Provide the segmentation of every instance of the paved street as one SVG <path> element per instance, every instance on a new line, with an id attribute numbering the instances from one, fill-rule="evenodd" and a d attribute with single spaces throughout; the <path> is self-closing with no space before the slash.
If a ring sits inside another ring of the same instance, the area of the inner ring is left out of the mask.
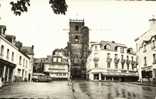
<path id="1" fill-rule="evenodd" d="M 8 86 L 6 86 L 0 89 L 0 98 L 40 98 L 59 99 L 156 99 L 154 98 L 156 95 L 156 87 L 145 86 L 141 86 L 133 84 L 123 83 L 104 82 L 97 82 L 79 81 L 73 81 L 73 86 L 66 81 L 52 81 L 54 82 L 46 83 L 41 83 L 29 82 L 25 82 L 15 83 Z"/>

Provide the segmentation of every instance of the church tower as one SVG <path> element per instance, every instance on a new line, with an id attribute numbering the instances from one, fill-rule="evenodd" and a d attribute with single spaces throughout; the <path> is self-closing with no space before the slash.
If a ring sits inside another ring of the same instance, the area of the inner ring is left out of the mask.
<path id="1" fill-rule="evenodd" d="M 85 24 L 84 20 L 74 20 L 70 19 L 69 25 L 70 29 L 69 34 L 69 39 L 68 46 L 70 55 L 71 65 L 71 75 L 72 79 L 85 79 L 86 77 L 86 63 L 88 55 L 89 39 L 89 31 L 88 27 L 85 26 Z"/>

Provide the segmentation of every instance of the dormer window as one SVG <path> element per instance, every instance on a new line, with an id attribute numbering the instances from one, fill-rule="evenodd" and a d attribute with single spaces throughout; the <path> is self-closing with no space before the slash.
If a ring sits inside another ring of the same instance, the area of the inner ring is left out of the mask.
<path id="1" fill-rule="evenodd" d="M 107 45 L 104 46 L 104 49 L 109 50 L 111 50 L 111 46 L 107 44 Z"/>
<path id="2" fill-rule="evenodd" d="M 60 58 L 58 58 L 58 62 L 62 62 L 62 59 Z"/>
<path id="3" fill-rule="evenodd" d="M 123 53 L 124 53 L 124 48 L 122 47 L 120 47 L 120 52 Z"/>

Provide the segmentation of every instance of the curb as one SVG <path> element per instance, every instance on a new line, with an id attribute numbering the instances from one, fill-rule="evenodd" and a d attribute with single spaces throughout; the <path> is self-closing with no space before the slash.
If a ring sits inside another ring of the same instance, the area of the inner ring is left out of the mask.
<path id="1" fill-rule="evenodd" d="M 147 86 L 156 87 L 156 84 L 150 84 L 138 83 L 130 83 L 133 84 L 145 86 Z"/>

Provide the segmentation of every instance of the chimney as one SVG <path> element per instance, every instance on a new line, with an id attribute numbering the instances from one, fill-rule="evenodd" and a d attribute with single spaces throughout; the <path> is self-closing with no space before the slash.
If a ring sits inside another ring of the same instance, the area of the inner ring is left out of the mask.
<path id="1" fill-rule="evenodd" d="M 6 37 L 5 37 L 8 41 L 14 45 L 15 45 L 16 41 L 16 36 L 12 35 L 6 35 Z"/>
<path id="2" fill-rule="evenodd" d="M 0 25 L 0 35 L 1 35 L 5 37 L 6 26 L 4 25 Z"/>
<path id="3" fill-rule="evenodd" d="M 32 45 L 32 49 L 34 49 L 34 45 Z"/>
<path id="4" fill-rule="evenodd" d="M 15 43 L 15 45 L 20 51 L 23 45 L 22 42 L 18 41 Z"/>

